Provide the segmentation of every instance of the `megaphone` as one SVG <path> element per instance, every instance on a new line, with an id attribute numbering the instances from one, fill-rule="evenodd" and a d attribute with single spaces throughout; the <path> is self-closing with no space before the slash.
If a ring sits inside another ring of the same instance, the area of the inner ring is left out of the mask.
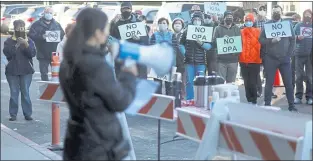
<path id="1" fill-rule="evenodd" d="M 173 48 L 168 44 L 166 43 L 157 44 L 149 46 L 145 46 L 132 43 L 122 40 L 120 41 L 114 42 L 112 44 L 112 54 L 118 58 L 116 59 L 125 60 L 132 60 L 140 64 L 143 64 L 150 68 L 154 69 L 155 73 L 159 75 L 163 75 L 168 74 L 172 69 L 172 65 L 173 67 L 175 57 Z"/>

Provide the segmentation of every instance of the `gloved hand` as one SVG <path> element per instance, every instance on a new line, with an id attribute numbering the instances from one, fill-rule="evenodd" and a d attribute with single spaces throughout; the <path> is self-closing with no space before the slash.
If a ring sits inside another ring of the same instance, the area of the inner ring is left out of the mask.
<path id="1" fill-rule="evenodd" d="M 141 38 L 135 35 L 134 36 L 133 34 L 132 39 L 139 41 L 137 40 L 141 40 L 139 39 Z"/>
<path id="2" fill-rule="evenodd" d="M 272 43 L 276 43 L 280 41 L 282 39 L 279 37 L 274 38 L 272 39 Z"/>

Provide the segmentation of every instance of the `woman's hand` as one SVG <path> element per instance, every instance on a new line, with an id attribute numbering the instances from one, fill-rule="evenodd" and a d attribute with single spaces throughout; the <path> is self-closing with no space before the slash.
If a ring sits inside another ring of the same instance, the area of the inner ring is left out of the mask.
<path id="1" fill-rule="evenodd" d="M 18 44 L 22 45 L 27 48 L 28 48 L 29 45 L 27 41 L 24 39 L 20 37 L 17 39 Z"/>

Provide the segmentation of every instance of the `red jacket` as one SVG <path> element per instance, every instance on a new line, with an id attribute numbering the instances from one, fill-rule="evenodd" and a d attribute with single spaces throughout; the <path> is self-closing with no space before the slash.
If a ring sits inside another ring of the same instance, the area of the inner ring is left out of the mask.
<path id="1" fill-rule="evenodd" d="M 261 44 L 259 43 L 260 29 L 252 27 L 245 27 L 245 28 L 241 30 L 242 42 L 242 51 L 239 58 L 239 62 L 242 63 L 250 63 L 261 64 L 262 62 L 260 55 Z"/>

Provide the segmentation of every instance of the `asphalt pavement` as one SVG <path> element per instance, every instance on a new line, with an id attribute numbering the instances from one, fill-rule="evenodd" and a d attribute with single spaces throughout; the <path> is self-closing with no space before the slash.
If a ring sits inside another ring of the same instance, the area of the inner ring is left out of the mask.
<path id="1" fill-rule="evenodd" d="M 30 92 L 33 108 L 33 115 L 34 121 L 29 122 L 25 121 L 20 107 L 17 121 L 13 122 L 8 121 L 9 118 L 8 109 L 10 94 L 9 88 L 4 74 L 5 68 L 3 59 L 4 60 L 5 58 L 2 53 L 3 43 L 7 37 L 1 35 L 1 123 L 10 128 L 29 139 L 38 144 L 48 144 L 51 140 L 51 104 L 43 102 L 37 100 L 38 90 L 38 86 L 36 82 L 40 80 L 40 77 L 37 59 L 34 58 L 34 66 L 36 72 L 33 77 L 33 81 L 30 88 Z M 127 119 L 137 159 L 140 160 L 157 160 L 157 120 L 143 117 L 141 116 L 127 116 Z M 194 158 L 198 145 L 198 143 L 188 140 L 181 140 L 162 145 L 161 150 L 161 160 L 189 160 Z M 176 123 L 161 121 L 161 132 L 162 142 L 165 141 L 171 140 L 175 134 L 176 128 Z M 61 124 L 60 126 L 61 130 L 61 140 L 63 140 L 66 128 L 66 121 L 69 115 L 67 106 L 62 104 L 60 108 Z M 284 88 L 276 88 L 274 92 L 280 96 L 277 99 L 273 100 L 275 106 L 281 107 L 284 111 L 288 107 L 285 95 L 281 94 L 284 92 Z M 307 105 L 297 105 L 301 113 L 312 114 L 312 107 Z M 240 86 L 241 101 L 246 103 L 244 90 L 243 86 Z M 263 97 L 259 99 L 259 104 L 263 105 Z M 62 152 L 56 152 L 61 155 L 62 155 Z"/>

